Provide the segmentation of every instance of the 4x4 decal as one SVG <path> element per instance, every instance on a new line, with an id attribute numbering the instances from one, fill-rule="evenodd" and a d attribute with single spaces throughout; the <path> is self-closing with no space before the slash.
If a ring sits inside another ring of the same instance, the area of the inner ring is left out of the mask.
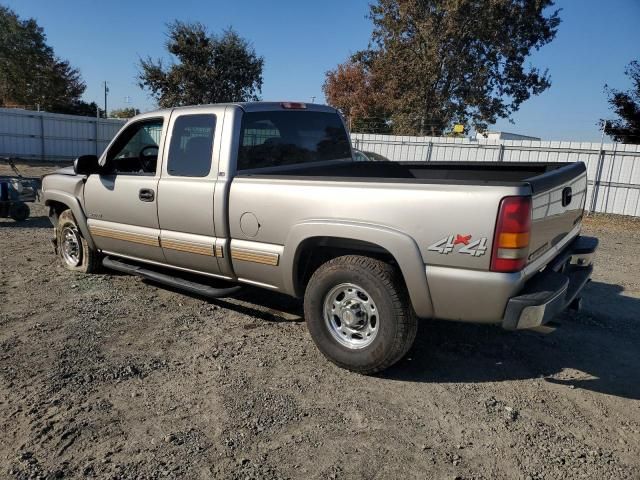
<path id="1" fill-rule="evenodd" d="M 463 245 L 458 249 L 458 253 L 470 255 L 477 257 L 484 255 L 487 249 L 487 238 L 483 237 L 477 240 L 472 241 L 472 235 L 464 235 L 456 234 L 445 237 L 430 245 L 429 244 L 428 250 L 437 252 L 440 254 L 448 254 L 454 251 L 455 245 Z"/>

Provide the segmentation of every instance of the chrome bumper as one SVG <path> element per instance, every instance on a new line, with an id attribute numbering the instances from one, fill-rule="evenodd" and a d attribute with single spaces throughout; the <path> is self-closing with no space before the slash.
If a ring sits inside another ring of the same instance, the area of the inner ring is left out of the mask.
<path id="1" fill-rule="evenodd" d="M 510 330 L 529 329 L 540 327 L 544 325 L 568 306 L 577 298 L 589 279 L 593 270 L 592 261 L 598 245 L 598 238 L 580 236 L 570 243 L 544 270 L 528 280 L 523 289 L 518 295 L 509 299 L 502 323 L 503 328 Z"/>

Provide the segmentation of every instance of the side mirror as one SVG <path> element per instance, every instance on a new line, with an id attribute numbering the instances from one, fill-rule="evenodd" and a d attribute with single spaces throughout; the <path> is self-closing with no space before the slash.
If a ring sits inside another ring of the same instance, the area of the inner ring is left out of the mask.
<path id="1" fill-rule="evenodd" d="M 98 157 L 95 155 L 84 155 L 77 158 L 74 162 L 74 170 L 75 174 L 84 175 L 88 175 L 99 172 L 100 167 L 98 161 Z"/>

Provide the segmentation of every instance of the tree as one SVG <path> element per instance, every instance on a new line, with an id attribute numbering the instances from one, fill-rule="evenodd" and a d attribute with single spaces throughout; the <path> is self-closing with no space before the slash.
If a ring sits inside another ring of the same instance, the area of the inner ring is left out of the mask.
<path id="1" fill-rule="evenodd" d="M 256 100 L 261 91 L 262 81 L 263 57 L 257 56 L 252 46 L 231 29 L 225 30 L 221 36 L 209 35 L 205 27 L 199 23 L 185 23 L 177 21 L 169 25 L 168 40 L 166 46 L 169 53 L 178 60 L 166 69 L 162 60 L 155 61 L 150 58 L 140 60 L 139 83 L 141 88 L 148 89 L 161 107 Z"/>
<path id="2" fill-rule="evenodd" d="M 633 61 L 625 68 L 625 74 L 632 80 L 632 86 L 629 90 L 625 92 L 605 87 L 609 97 L 608 101 L 612 109 L 619 118 L 615 120 L 606 121 L 606 128 L 605 132 L 619 142 L 636 144 L 640 144 L 640 63 L 637 61 Z M 601 120 L 601 126 L 605 121 Z"/>
<path id="3" fill-rule="evenodd" d="M 374 28 L 369 49 L 357 53 L 347 63 L 328 73 L 325 90 L 329 104 L 339 106 L 344 104 L 343 89 L 334 84 L 341 79 L 337 72 L 347 67 L 363 69 L 369 73 L 367 83 L 376 85 L 377 97 L 370 102 L 377 106 L 377 111 L 392 112 L 387 119 L 395 133 L 414 134 L 424 133 L 441 134 L 456 123 L 483 129 L 500 118 L 509 118 L 530 96 L 539 94 L 551 86 L 548 72 L 524 65 L 531 52 L 554 40 L 560 20 L 558 9 L 546 15 L 545 10 L 555 5 L 553 0 L 377 0 L 369 9 Z M 363 87 L 352 87 L 351 91 L 361 91 Z"/>
<path id="4" fill-rule="evenodd" d="M 9 8 L 0 5 L 0 105 L 17 106 L 33 106 L 38 105 L 45 110 L 61 113 L 75 113 L 84 112 L 94 116 L 97 110 L 90 111 L 90 105 L 80 99 L 86 88 L 78 70 L 72 67 L 68 61 L 58 58 L 51 47 L 46 42 L 46 34 L 33 18 L 24 20 Z"/>
<path id="5" fill-rule="evenodd" d="M 54 107 L 51 111 L 58 113 L 73 115 L 96 117 L 97 116 L 101 118 L 104 117 L 104 110 L 98 107 L 97 102 L 88 102 L 80 100 L 64 104 Z"/>
<path id="6" fill-rule="evenodd" d="M 109 116 L 113 118 L 117 118 L 126 119 L 131 118 L 139 114 L 141 110 L 130 107 L 129 108 L 117 109 L 112 110 Z"/>
<path id="7" fill-rule="evenodd" d="M 330 104 L 341 110 L 349 119 L 350 127 L 354 130 L 374 130 L 378 132 L 389 130 L 385 120 L 388 115 L 384 108 L 384 99 L 380 98 L 382 87 L 378 78 L 374 77 L 365 64 L 354 59 L 340 65 L 334 70 L 326 73 L 326 80 L 323 86 L 324 93 Z"/>

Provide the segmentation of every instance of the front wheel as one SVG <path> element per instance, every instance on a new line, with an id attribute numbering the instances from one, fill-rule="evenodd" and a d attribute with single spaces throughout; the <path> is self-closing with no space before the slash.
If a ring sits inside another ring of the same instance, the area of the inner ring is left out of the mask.
<path id="1" fill-rule="evenodd" d="M 89 246 L 79 229 L 71 210 L 65 210 L 59 215 L 56 229 L 57 249 L 62 262 L 67 269 L 84 273 L 93 273 L 98 269 L 100 262 L 100 257 L 98 252 Z"/>
<path id="2" fill-rule="evenodd" d="M 306 288 L 304 303 L 305 317 L 312 338 L 323 354 L 334 363 L 343 368 L 366 374 L 371 374 L 384 370 L 401 359 L 413 344 L 417 330 L 417 320 L 410 304 L 403 281 L 398 270 L 385 262 L 364 256 L 350 255 L 335 258 L 324 264 L 313 274 Z"/>

